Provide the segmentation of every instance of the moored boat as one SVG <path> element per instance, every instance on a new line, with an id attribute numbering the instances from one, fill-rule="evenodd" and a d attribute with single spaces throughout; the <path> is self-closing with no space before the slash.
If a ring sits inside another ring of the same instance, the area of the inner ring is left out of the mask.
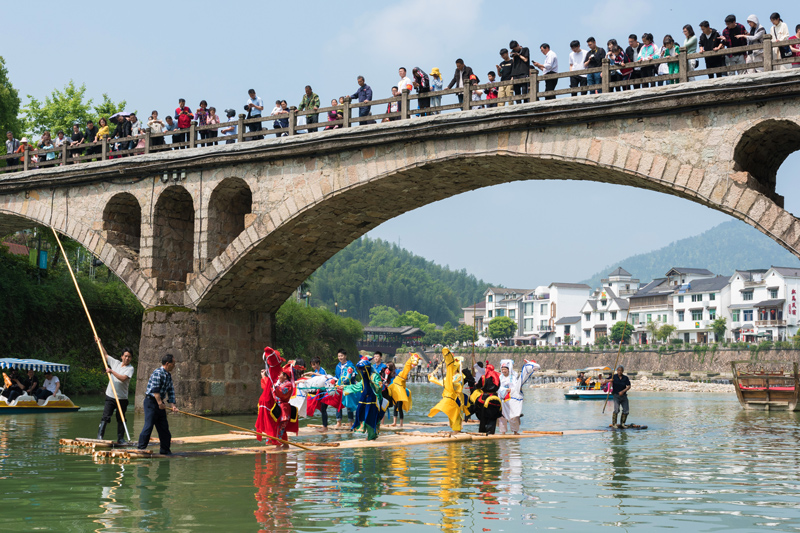
<path id="1" fill-rule="evenodd" d="M 748 410 L 774 410 L 797 411 L 800 404 L 800 382 L 798 378 L 798 366 L 797 362 L 779 361 L 731 361 L 735 391 L 742 407 Z"/>
<path id="2" fill-rule="evenodd" d="M 584 400 L 605 400 L 608 396 L 608 392 L 599 387 L 595 388 L 587 385 L 573 387 L 564 393 L 565 399 Z M 589 380 L 592 381 L 592 374 L 596 373 L 604 375 L 611 372 L 610 368 L 606 366 L 595 366 L 577 370 L 578 374 L 582 373 L 587 374 Z"/>
<path id="3" fill-rule="evenodd" d="M 4 395 L 0 394 L 0 414 L 50 413 L 59 412 L 72 412 L 77 411 L 81 408 L 75 405 L 67 396 L 60 392 L 51 395 L 45 399 L 38 399 L 26 393 L 19 396 L 10 401 Z M 1 358 L 0 363 L 0 370 L 33 370 L 37 372 L 53 372 L 64 373 L 69 372 L 69 365 L 54 363 L 33 359 Z M 0 392 L 4 391 L 6 383 L 4 382 Z"/>

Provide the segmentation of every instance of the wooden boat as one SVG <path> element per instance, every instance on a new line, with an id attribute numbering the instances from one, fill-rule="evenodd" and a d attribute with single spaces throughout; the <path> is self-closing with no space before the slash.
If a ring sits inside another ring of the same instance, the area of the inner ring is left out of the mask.
<path id="1" fill-rule="evenodd" d="M 9 403 L 5 396 L 0 395 L 0 414 L 52 413 L 59 412 L 72 412 L 77 411 L 81 408 L 75 405 L 67 396 L 60 392 L 40 401 L 25 393 Z M 26 371 L 30 369 L 40 373 L 46 371 L 62 373 L 69 372 L 69 365 L 54 363 L 33 359 L 1 358 L 0 363 L 0 370 L 7 369 L 14 369 Z"/>
<path id="2" fill-rule="evenodd" d="M 736 394 L 743 408 L 749 410 L 766 410 L 797 411 L 800 404 L 800 382 L 798 378 L 798 366 L 797 362 L 777 361 L 735 361 L 731 363 Z"/>
<path id="3" fill-rule="evenodd" d="M 600 389 L 591 389 L 576 387 L 573 388 L 564 393 L 565 399 L 580 400 L 604 400 L 609 396 L 607 392 Z M 606 374 L 611 372 L 610 368 L 606 366 L 595 366 L 577 370 L 578 373 L 582 372 L 587 373 L 591 376 L 594 373 L 599 373 Z"/>

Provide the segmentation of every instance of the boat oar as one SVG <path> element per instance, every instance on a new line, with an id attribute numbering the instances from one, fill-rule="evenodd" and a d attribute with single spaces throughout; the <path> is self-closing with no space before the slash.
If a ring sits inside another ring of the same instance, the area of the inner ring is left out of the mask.
<path id="1" fill-rule="evenodd" d="M 87 306 L 83 297 L 70 263 L 59 237 L 54 227 L 51 228 L 62 254 L 85 312 L 90 324 L 96 343 L 101 354 L 101 358 L 105 368 L 108 371 L 109 367 L 106 359 L 106 355 L 101 343 Z M 108 376 L 117 406 L 119 416 L 124 428 L 127 439 L 131 440 L 123 412 L 120 403 L 116 389 L 113 384 L 112 376 L 109 372 Z"/>
<path id="2" fill-rule="evenodd" d="M 230 427 L 238 430 L 277 441 L 281 443 L 297 447 L 307 451 L 312 451 L 312 449 L 307 447 L 290 441 L 286 441 L 276 437 L 271 436 L 267 434 L 230 424 L 213 419 L 190 413 L 178 409 L 178 413 L 196 418 Z"/>

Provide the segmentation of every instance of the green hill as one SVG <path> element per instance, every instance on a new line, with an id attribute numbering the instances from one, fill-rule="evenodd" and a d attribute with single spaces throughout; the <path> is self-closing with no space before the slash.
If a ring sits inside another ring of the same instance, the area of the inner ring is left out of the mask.
<path id="1" fill-rule="evenodd" d="M 583 282 L 595 287 L 600 286 L 600 280 L 615 268 L 620 266 L 644 282 L 663 276 L 673 266 L 705 268 L 717 274 L 730 275 L 736 269 L 767 268 L 771 266 L 797 266 L 800 261 L 789 252 L 751 226 L 737 220 L 733 220 L 723 223 L 699 235 L 676 241 L 660 249 L 647 253 L 635 255 L 609 265 Z"/>
<path id="2" fill-rule="evenodd" d="M 364 237 L 354 242 L 337 254 L 316 271 L 306 283 L 312 294 L 311 305 L 316 306 L 322 305 L 330 310 L 334 310 L 334 302 L 338 303 L 340 309 L 346 309 L 347 316 L 368 324 L 370 308 L 377 305 L 393 307 L 402 313 L 408 310 L 414 310 L 429 316 L 430 321 L 441 325 L 447 322 L 456 325 L 462 309 L 481 298 L 483 292 L 490 284 L 476 278 L 465 270 L 456 271 L 436 264 L 397 246 L 379 239 L 375 240 Z"/>

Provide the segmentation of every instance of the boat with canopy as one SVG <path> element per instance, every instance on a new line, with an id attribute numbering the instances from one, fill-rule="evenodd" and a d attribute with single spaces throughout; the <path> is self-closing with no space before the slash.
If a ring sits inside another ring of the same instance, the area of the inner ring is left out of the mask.
<path id="1" fill-rule="evenodd" d="M 19 396 L 9 402 L 6 396 L 0 394 L 0 414 L 48 413 L 61 412 L 72 412 L 77 411 L 81 408 L 75 405 L 66 395 L 60 391 L 44 399 L 38 399 L 26 393 Z M 6 379 L 8 370 L 18 370 L 23 371 L 32 370 L 39 372 L 67 373 L 70 369 L 69 365 L 55 363 L 34 359 L 0 358 L 0 370 L 3 374 L 4 379 L 0 389 L 1 393 L 10 383 L 10 379 Z"/>

